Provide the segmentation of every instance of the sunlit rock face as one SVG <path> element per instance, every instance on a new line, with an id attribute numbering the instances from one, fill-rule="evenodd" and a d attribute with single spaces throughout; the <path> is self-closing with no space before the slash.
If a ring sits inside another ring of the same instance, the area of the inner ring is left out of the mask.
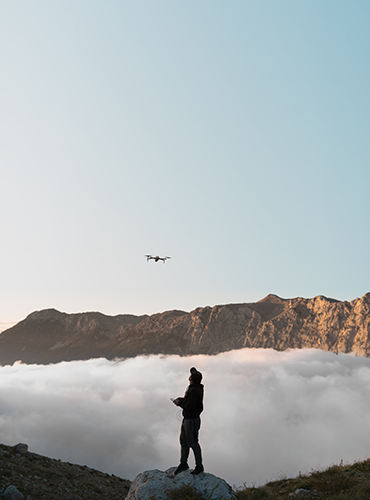
<path id="1" fill-rule="evenodd" d="M 104 357 L 108 359 L 131 357 L 144 354 L 177 354 L 181 355 L 204 354 L 213 354 L 246 347 L 271 348 L 281 351 L 291 348 L 317 348 L 338 353 L 354 352 L 361 356 L 370 356 L 370 292 L 348 303 L 320 296 L 310 299 L 299 298 L 283 299 L 275 295 L 269 295 L 257 303 L 232 304 L 198 308 L 188 313 L 174 310 L 148 316 L 119 315 L 113 317 L 95 312 L 72 314 L 62 313 L 52 309 L 32 313 L 24 320 L 0 334 L 0 364 L 11 364 L 17 360 L 27 363 L 48 363 Z"/>

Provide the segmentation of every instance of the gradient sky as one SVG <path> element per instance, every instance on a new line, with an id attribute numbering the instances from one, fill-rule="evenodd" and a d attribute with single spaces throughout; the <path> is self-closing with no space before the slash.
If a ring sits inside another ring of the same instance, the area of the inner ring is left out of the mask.
<path id="1" fill-rule="evenodd" d="M 326 295 L 348 301 L 369 291 L 370 81 L 370 5 L 369 1 L 313 0 L 306 2 L 287 0 L 174 2 L 168 0 L 46 1 L 0 1 L 0 167 L 1 171 L 0 328 L 5 328 L 35 310 L 52 307 L 67 312 L 97 310 L 107 314 L 131 313 L 140 314 L 224 303 L 257 301 L 271 292 L 283 297 Z M 172 256 L 165 265 L 144 260 L 146 253 Z"/>

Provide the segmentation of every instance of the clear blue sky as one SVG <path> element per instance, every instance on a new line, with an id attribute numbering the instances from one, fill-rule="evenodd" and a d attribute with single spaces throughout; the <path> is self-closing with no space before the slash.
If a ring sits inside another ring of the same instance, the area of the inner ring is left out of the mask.
<path id="1" fill-rule="evenodd" d="M 370 291 L 369 251 L 370 119 L 370 5 L 369 1 L 313 0 L 309 2 L 263 0 L 178 2 L 161 0 L 0 1 L 0 165 L 1 171 L 0 328 L 22 319 L 32 311 L 52 307 L 68 312 L 96 310 L 109 314 L 129 313 L 140 314 L 224 303 L 257 301 L 271 292 L 285 297 L 325 295 L 349 301 Z M 146 262 L 145 253 L 172 256 L 166 264 Z"/>

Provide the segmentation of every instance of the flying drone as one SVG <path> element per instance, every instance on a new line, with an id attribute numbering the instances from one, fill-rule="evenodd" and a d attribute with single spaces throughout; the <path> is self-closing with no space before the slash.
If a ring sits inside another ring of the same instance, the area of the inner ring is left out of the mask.
<path id="1" fill-rule="evenodd" d="M 160 261 L 159 260 L 163 261 L 164 264 L 166 260 L 172 258 L 168 256 L 164 257 L 155 256 L 149 255 L 145 255 L 146 259 L 147 257 L 147 262 L 152 259 L 156 262 Z"/>

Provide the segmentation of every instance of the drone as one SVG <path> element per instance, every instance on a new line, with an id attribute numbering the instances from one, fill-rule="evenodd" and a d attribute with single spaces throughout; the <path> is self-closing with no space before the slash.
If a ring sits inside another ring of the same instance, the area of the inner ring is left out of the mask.
<path id="1" fill-rule="evenodd" d="M 147 257 L 147 262 L 152 259 L 156 262 L 160 261 L 159 260 L 163 261 L 164 264 L 166 260 L 172 258 L 168 256 L 164 257 L 155 256 L 149 255 L 145 255 L 146 259 Z"/>

